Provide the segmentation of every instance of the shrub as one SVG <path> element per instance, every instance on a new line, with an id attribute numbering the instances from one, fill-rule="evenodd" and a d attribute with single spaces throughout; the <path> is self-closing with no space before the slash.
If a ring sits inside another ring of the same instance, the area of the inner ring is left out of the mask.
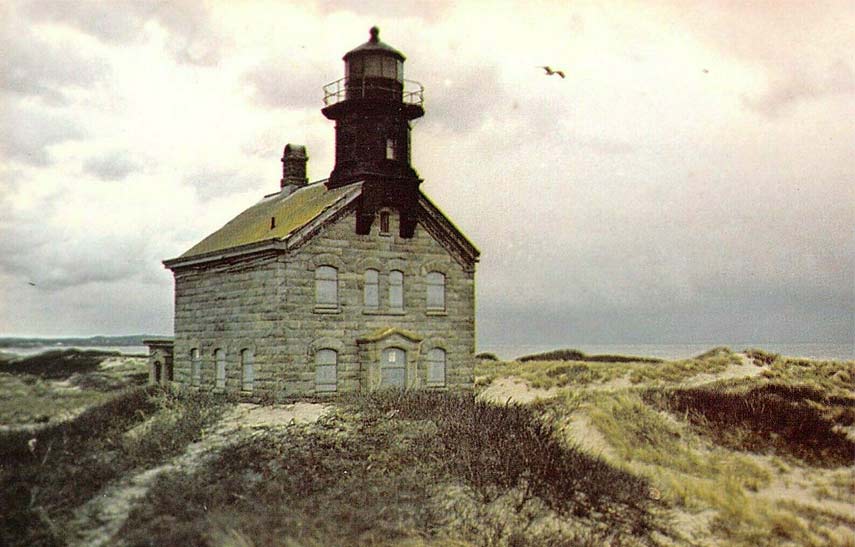
<path id="1" fill-rule="evenodd" d="M 572 361 L 595 362 L 624 363 L 636 362 L 645 363 L 662 363 L 663 359 L 631 356 L 613 355 L 587 355 L 579 350 L 571 349 L 560 349 L 542 353 L 529 355 L 520 357 L 516 360 L 520 362 L 533 361 Z"/>
<path id="2" fill-rule="evenodd" d="M 51 379 L 65 379 L 76 373 L 92 372 L 97 369 L 100 363 L 107 358 L 122 355 L 118 352 L 109 352 L 93 350 L 84 350 L 71 349 L 67 350 L 53 350 L 31 356 L 25 357 L 0 365 L 0 371 L 12 374 L 29 374 Z"/>
<path id="3" fill-rule="evenodd" d="M 716 441 L 731 448 L 756 452 L 770 450 L 814 465 L 825 466 L 851 465 L 855 460 L 855 444 L 836 428 L 841 416 L 851 416 L 851 414 L 823 412 L 822 408 L 832 407 L 855 408 L 855 399 L 839 397 L 829 398 L 821 391 L 811 386 L 793 386 L 781 384 L 767 384 L 754 387 L 744 392 L 727 390 L 720 388 L 695 388 L 645 392 L 645 399 L 652 403 L 687 417 L 694 425 L 699 426 Z"/>

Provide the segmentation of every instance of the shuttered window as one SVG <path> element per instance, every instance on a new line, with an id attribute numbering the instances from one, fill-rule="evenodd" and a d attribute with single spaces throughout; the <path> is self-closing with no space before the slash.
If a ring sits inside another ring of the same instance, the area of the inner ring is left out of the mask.
<path id="1" fill-rule="evenodd" d="M 427 291 L 426 298 L 426 308 L 433 310 L 445 310 L 445 278 L 444 274 L 437 272 L 429 272 L 426 278 Z"/>
<path id="2" fill-rule="evenodd" d="M 379 271 L 372 269 L 366 269 L 364 276 L 364 306 L 371 308 L 377 308 L 379 305 Z"/>
<path id="3" fill-rule="evenodd" d="M 338 307 L 338 294 L 337 290 L 338 286 L 337 269 L 331 266 L 319 266 L 315 271 L 315 287 L 316 305 L 323 307 Z"/>
<path id="4" fill-rule="evenodd" d="M 254 384 L 254 357 L 252 349 L 243 349 L 241 352 L 241 389 L 245 391 L 252 391 Z"/>
<path id="5" fill-rule="evenodd" d="M 198 386 L 200 382 L 201 372 L 201 361 L 200 350 L 197 348 L 193 348 L 190 353 L 191 359 L 191 385 Z"/>
<path id="6" fill-rule="evenodd" d="M 321 349 L 316 352 L 315 360 L 316 362 L 316 392 L 335 392 L 337 389 L 337 351 L 330 349 Z"/>
<path id="7" fill-rule="evenodd" d="M 215 386 L 217 388 L 225 388 L 226 370 L 226 355 L 224 350 L 219 348 L 214 351 L 216 373 Z"/>
<path id="8" fill-rule="evenodd" d="M 403 287 L 403 272 L 396 270 L 392 270 L 389 275 L 389 305 L 391 309 L 401 310 L 404 306 Z"/>
<path id="9" fill-rule="evenodd" d="M 434 348 L 429 351 L 427 355 L 427 386 L 445 386 L 446 382 L 446 351 L 440 348 Z"/>

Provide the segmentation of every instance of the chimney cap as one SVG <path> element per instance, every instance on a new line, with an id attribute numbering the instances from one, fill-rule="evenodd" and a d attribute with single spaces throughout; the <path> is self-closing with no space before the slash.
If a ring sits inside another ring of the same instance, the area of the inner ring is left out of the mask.
<path id="1" fill-rule="evenodd" d="M 292 144 L 290 143 L 285 146 L 283 153 L 283 160 L 285 157 L 290 158 L 306 158 L 307 156 L 306 147 L 303 145 Z"/>

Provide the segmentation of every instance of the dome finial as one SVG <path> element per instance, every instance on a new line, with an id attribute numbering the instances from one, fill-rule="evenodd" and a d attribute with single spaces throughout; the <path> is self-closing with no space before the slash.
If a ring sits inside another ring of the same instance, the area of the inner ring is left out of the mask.
<path id="1" fill-rule="evenodd" d="M 377 43 L 379 40 L 379 28 L 376 26 L 372 26 L 369 32 L 370 32 L 370 42 L 373 43 Z"/>

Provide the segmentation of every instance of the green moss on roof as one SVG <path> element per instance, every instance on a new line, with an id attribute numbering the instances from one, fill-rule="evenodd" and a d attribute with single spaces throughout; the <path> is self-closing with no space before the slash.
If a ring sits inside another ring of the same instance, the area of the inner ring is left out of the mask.
<path id="1" fill-rule="evenodd" d="M 185 258 L 267 240 L 285 238 L 315 218 L 341 198 L 361 185 L 350 185 L 330 190 L 323 183 L 315 183 L 286 195 L 279 193 L 265 198 L 241 213 L 222 227 L 182 254 L 180 258 Z M 271 218 L 275 218 L 275 227 L 271 229 Z"/>

